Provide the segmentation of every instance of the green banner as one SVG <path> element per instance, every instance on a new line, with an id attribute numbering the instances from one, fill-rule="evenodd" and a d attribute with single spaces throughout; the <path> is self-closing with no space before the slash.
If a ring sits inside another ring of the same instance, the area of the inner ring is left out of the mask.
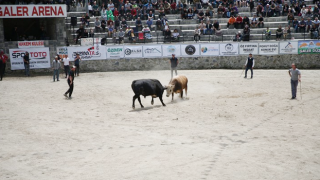
<path id="1" fill-rule="evenodd" d="M 298 44 L 298 54 L 315 54 L 320 53 L 320 41 L 318 40 L 313 40 L 315 41 L 309 40 L 305 40 L 303 41 L 299 41 Z"/>

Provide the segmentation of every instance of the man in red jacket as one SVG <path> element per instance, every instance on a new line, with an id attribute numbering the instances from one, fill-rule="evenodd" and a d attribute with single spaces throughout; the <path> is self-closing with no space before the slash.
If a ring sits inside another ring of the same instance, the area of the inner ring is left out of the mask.
<path id="1" fill-rule="evenodd" d="M 240 13 L 236 19 L 235 26 L 235 28 L 239 29 L 242 28 L 243 19 L 240 15 Z"/>
<path id="2" fill-rule="evenodd" d="M 3 50 L 0 50 L 0 81 L 2 81 L 3 76 L 5 72 L 6 64 L 6 60 L 7 62 L 8 57 L 9 56 L 5 55 Z"/>

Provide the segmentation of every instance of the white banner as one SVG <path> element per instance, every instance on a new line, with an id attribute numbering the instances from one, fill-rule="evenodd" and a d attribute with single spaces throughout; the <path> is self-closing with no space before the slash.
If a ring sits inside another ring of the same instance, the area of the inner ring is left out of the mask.
<path id="1" fill-rule="evenodd" d="M 224 43 L 220 44 L 219 51 L 220 49 L 220 56 L 234 56 L 238 55 L 238 43 Z"/>
<path id="2" fill-rule="evenodd" d="M 67 13 L 66 6 L 65 4 L 58 4 L 56 5 L 44 4 L 42 5 L 0 5 L 0 18 L 35 18 L 56 17 L 67 17 Z"/>
<path id="3" fill-rule="evenodd" d="M 94 46 L 101 46 L 101 38 L 81 38 L 81 46 L 93 46 L 93 42 L 94 44 Z"/>
<path id="4" fill-rule="evenodd" d="M 262 55 L 269 55 L 278 54 L 279 50 L 279 43 L 277 42 L 273 42 L 275 43 L 259 43 L 259 54 Z"/>
<path id="5" fill-rule="evenodd" d="M 239 54 L 243 55 L 247 55 L 251 53 L 252 54 L 256 54 L 256 55 L 258 54 L 259 44 L 257 43 L 240 43 L 239 46 Z"/>
<path id="6" fill-rule="evenodd" d="M 44 47 L 44 41 L 18 41 L 18 48 L 31 48 Z"/>
<path id="7" fill-rule="evenodd" d="M 141 58 L 143 57 L 142 50 L 142 46 L 124 46 L 124 57 L 129 58 Z"/>
<path id="8" fill-rule="evenodd" d="M 146 45 L 148 46 L 143 46 L 143 55 L 145 58 L 154 57 L 162 57 L 162 46 L 160 45 Z"/>
<path id="9" fill-rule="evenodd" d="M 97 46 L 96 47 L 90 46 L 83 46 L 79 47 L 68 47 L 68 56 L 70 60 L 74 60 L 76 56 L 76 55 L 78 52 L 82 60 L 99 60 L 106 59 L 106 56 L 105 47 Z"/>
<path id="10" fill-rule="evenodd" d="M 194 56 L 198 56 L 200 55 L 200 51 L 199 44 L 181 44 L 181 56 L 189 56 L 187 57 Z"/>
<path id="11" fill-rule="evenodd" d="M 61 58 L 65 58 L 68 54 L 68 47 L 57 47 L 57 53 L 60 57 Z"/>
<path id="12" fill-rule="evenodd" d="M 180 44 L 177 45 L 173 44 L 171 45 L 162 45 L 163 57 L 171 57 L 173 53 L 174 54 L 175 54 L 176 57 L 180 57 L 181 55 L 180 48 Z"/>
<path id="13" fill-rule="evenodd" d="M 201 51 L 201 55 L 204 56 L 219 56 L 219 44 L 200 44 Z"/>
<path id="14" fill-rule="evenodd" d="M 25 48 L 23 49 L 11 49 L 9 50 L 10 56 L 11 70 L 25 69 L 24 68 L 24 63 L 23 58 L 25 54 L 25 52 L 29 51 L 29 56 L 30 62 L 29 60 L 30 68 L 30 69 L 45 68 L 49 68 L 51 67 L 50 62 L 50 57 L 49 48 Z"/>
<path id="15" fill-rule="evenodd" d="M 284 42 L 280 42 L 280 46 L 279 53 L 282 54 L 298 54 L 298 41 L 286 41 Z"/>
<path id="16" fill-rule="evenodd" d="M 106 46 L 106 53 L 107 59 L 119 59 L 124 57 L 124 47 L 122 46 Z"/>

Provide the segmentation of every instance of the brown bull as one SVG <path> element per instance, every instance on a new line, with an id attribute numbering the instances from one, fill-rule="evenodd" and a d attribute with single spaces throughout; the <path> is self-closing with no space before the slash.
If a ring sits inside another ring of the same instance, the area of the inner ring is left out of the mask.
<path id="1" fill-rule="evenodd" d="M 188 81 L 187 77 L 182 75 L 179 75 L 171 79 L 168 86 L 166 87 L 167 95 L 165 96 L 169 97 L 171 93 L 172 95 L 172 101 L 174 97 L 174 93 L 180 93 L 180 97 L 183 98 L 183 89 L 185 89 L 186 97 L 187 95 L 187 87 Z"/>

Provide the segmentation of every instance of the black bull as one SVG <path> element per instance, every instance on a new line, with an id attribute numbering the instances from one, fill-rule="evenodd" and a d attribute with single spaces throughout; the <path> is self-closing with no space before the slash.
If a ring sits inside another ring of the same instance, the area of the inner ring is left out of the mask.
<path id="1" fill-rule="evenodd" d="M 141 103 L 140 95 L 144 96 L 144 97 L 148 96 L 152 96 L 152 100 L 151 102 L 152 106 L 154 102 L 153 98 L 159 97 L 160 100 L 163 106 L 167 106 L 163 103 L 162 96 L 165 89 L 159 81 L 155 79 L 142 79 L 140 80 L 135 80 L 133 81 L 131 86 L 133 91 L 135 95 L 133 97 L 133 103 L 132 107 L 135 108 L 135 101 L 138 97 L 138 100 L 142 108 L 144 107 Z"/>

